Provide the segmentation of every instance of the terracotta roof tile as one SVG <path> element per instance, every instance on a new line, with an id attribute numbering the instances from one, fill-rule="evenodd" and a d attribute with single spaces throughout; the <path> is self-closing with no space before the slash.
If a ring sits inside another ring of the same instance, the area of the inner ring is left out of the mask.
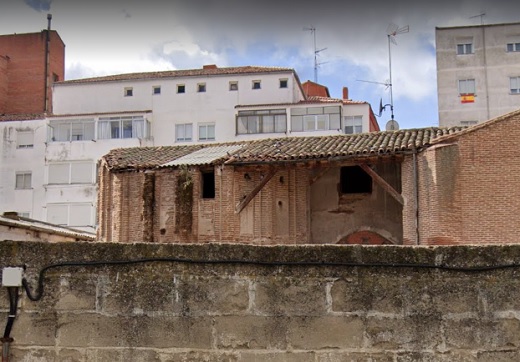
<path id="1" fill-rule="evenodd" d="M 466 127 L 439 128 L 433 127 L 429 128 L 367 133 L 352 135 L 274 138 L 239 142 L 216 144 L 205 144 L 185 146 L 177 146 L 134 148 L 117 149 L 102 157 L 110 169 L 119 170 L 155 168 L 206 147 L 219 147 L 227 145 L 243 145 L 239 150 L 230 153 L 219 161 L 228 164 L 237 164 L 279 162 L 304 162 L 310 160 L 337 158 L 362 157 L 372 155 L 392 155 L 428 146 L 435 138 L 459 132 Z"/>
<path id="2" fill-rule="evenodd" d="M 240 75 L 238 74 L 257 74 L 264 73 L 295 72 L 292 68 L 280 67 L 246 66 L 240 66 L 238 67 L 206 68 L 183 70 L 177 70 L 135 73 L 131 73 L 105 76 L 98 77 L 69 80 L 55 83 L 58 84 L 87 83 L 119 81 L 151 79 L 189 77 L 196 76 Z"/>

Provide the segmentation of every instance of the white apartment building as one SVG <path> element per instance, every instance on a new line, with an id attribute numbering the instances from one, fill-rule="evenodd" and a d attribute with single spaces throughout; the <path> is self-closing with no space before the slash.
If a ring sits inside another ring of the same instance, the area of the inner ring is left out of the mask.
<path id="1" fill-rule="evenodd" d="M 343 133 L 358 133 L 379 130 L 369 103 L 323 97 L 307 97 L 294 69 L 273 67 L 241 67 L 219 68 L 215 66 L 206 66 L 200 69 L 126 74 L 58 82 L 53 85 L 53 114 L 39 119 L 18 121 L 3 120 L 0 124 L 4 136 L 0 191 L 0 211 L 17 211 L 29 217 L 92 232 L 96 227 L 96 170 L 97 160 L 114 148 L 190 144 L 200 142 L 224 142 L 257 138 L 320 135 Z"/>
<path id="2" fill-rule="evenodd" d="M 475 124 L 520 108 L 520 23 L 501 24 L 449 27 L 436 27 L 436 48 L 439 126 L 468 125 Z"/>

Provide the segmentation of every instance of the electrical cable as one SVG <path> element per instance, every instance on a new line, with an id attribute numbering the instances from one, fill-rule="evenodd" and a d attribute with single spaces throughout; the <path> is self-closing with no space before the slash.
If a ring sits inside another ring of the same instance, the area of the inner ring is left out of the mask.
<path id="1" fill-rule="evenodd" d="M 13 324 L 16 317 L 18 303 L 19 295 L 18 291 L 18 287 L 8 287 L 7 290 L 8 290 L 9 300 L 9 306 L 10 304 L 9 311 L 8 320 L 6 326 L 3 337 L 4 340 L 10 338 L 10 335 Z"/>
<path id="2" fill-rule="evenodd" d="M 28 297 L 32 301 L 38 301 L 43 297 L 44 289 L 44 281 L 45 273 L 51 269 L 63 267 L 83 267 L 90 266 L 95 267 L 117 265 L 125 265 L 160 262 L 191 264 L 229 264 L 250 265 L 273 266 L 312 266 L 335 267 L 354 267 L 377 268 L 408 268 L 435 269 L 451 271 L 468 272 L 479 272 L 520 267 L 520 263 L 516 263 L 484 266 L 462 267 L 445 265 L 402 263 L 371 263 L 349 262 L 302 261 L 295 262 L 277 261 L 264 261 L 242 260 L 233 259 L 227 260 L 200 260 L 177 258 L 145 258 L 141 259 L 103 261 L 71 262 L 65 262 L 48 265 L 41 269 L 38 277 L 36 294 L 32 293 L 26 278 L 22 278 L 22 285 Z"/>

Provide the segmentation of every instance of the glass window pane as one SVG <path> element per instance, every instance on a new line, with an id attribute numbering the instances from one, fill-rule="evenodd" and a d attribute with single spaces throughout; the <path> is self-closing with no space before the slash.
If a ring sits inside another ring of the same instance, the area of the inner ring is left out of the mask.
<path id="1" fill-rule="evenodd" d="M 275 132 L 279 133 L 284 132 L 286 132 L 287 119 L 286 115 L 276 115 L 275 118 Z"/>
<path id="2" fill-rule="evenodd" d="M 291 116 L 291 131 L 294 132 L 299 132 L 303 131 L 303 116 Z"/>
<path id="3" fill-rule="evenodd" d="M 54 140 L 57 141 L 66 142 L 70 141 L 71 137 L 70 136 L 70 123 L 60 123 L 62 124 L 57 124 L 57 126 L 55 129 L 55 133 Z"/>
<path id="4" fill-rule="evenodd" d="M 111 132 L 111 138 L 114 139 L 120 138 L 120 121 L 112 121 L 110 122 Z"/>
<path id="5" fill-rule="evenodd" d="M 249 116 L 248 118 L 248 122 L 247 129 L 249 134 L 254 133 L 254 134 L 258 133 L 258 125 L 259 117 L 257 116 Z"/>
<path id="6" fill-rule="evenodd" d="M 132 138 L 132 121 L 130 120 L 123 120 L 122 123 L 123 130 L 122 134 L 122 138 Z"/>
<path id="7" fill-rule="evenodd" d="M 91 212 L 92 206 L 88 204 L 73 204 L 69 206 L 69 221 L 68 226 L 86 226 L 91 225 Z"/>
<path id="8" fill-rule="evenodd" d="M 207 128 L 207 139 L 210 140 L 214 140 L 215 138 L 215 125 L 208 125 Z"/>
<path id="9" fill-rule="evenodd" d="M 316 121 L 315 116 L 311 116 L 309 115 L 303 117 L 304 125 L 304 129 L 312 131 L 316 129 L 315 122 L 316 124 Z"/>
<path id="10" fill-rule="evenodd" d="M 201 125 L 203 126 L 199 126 L 199 139 L 203 140 L 207 139 L 207 126 L 205 125 Z"/>
<path id="11" fill-rule="evenodd" d="M 239 116 L 237 119 L 237 134 L 246 134 L 247 132 L 247 117 L 243 116 Z"/>
<path id="12" fill-rule="evenodd" d="M 316 129 L 319 130 L 327 130 L 329 129 L 328 124 L 328 115 L 317 115 Z"/>
<path id="13" fill-rule="evenodd" d="M 84 124 L 84 135 L 83 139 L 86 140 L 91 140 L 95 139 L 95 126 L 94 122 L 87 122 L 85 123 Z"/>
<path id="14" fill-rule="evenodd" d="M 274 126 L 274 116 L 270 115 L 268 116 L 266 115 L 262 117 L 262 127 L 263 125 L 262 132 L 265 133 L 273 133 L 275 129 Z"/>

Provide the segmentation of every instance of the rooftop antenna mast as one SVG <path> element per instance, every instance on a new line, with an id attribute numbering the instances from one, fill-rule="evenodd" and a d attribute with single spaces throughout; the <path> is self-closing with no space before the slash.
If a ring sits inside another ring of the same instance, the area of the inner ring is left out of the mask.
<path id="1" fill-rule="evenodd" d="M 470 19 L 472 19 L 480 17 L 480 21 L 481 25 L 484 25 L 484 18 L 486 15 L 486 13 L 485 12 L 481 12 L 480 14 L 473 16 L 470 17 Z"/>
<path id="2" fill-rule="evenodd" d="M 391 117 L 391 121 L 394 121 L 393 102 L 393 93 L 392 86 L 393 88 L 392 79 L 392 73 L 391 50 L 391 43 L 397 45 L 395 38 L 397 35 L 409 32 L 409 26 L 407 25 L 399 28 L 396 24 L 391 23 L 387 29 L 388 46 L 389 62 L 389 81 L 388 85 L 390 90 L 390 101 Z"/>
<path id="3" fill-rule="evenodd" d="M 322 51 L 326 50 L 328 48 L 317 49 L 316 38 L 316 28 L 313 26 L 309 27 L 306 27 L 302 29 L 305 31 L 309 31 L 311 32 L 313 36 L 314 48 L 314 82 L 318 84 L 318 67 L 320 64 L 317 58 L 319 53 Z"/>

